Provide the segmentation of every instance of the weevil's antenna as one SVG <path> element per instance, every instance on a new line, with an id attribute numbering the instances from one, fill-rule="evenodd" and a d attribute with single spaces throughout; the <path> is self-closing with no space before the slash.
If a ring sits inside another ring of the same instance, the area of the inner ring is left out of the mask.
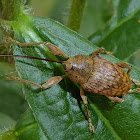
<path id="1" fill-rule="evenodd" d="M 6 57 L 4 56 L 9 57 L 18 57 L 25 58 L 34 59 L 46 61 L 59 63 L 62 64 L 64 62 L 52 60 L 50 59 L 46 59 L 35 57 L 26 56 L 14 55 L 0 55 L 0 57 Z"/>

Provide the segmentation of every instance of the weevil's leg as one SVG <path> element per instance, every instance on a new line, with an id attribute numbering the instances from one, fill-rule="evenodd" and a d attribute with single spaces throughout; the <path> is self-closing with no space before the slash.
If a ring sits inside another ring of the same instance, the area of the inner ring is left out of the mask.
<path id="1" fill-rule="evenodd" d="M 68 76 L 65 75 L 61 76 L 57 76 L 53 77 L 47 81 L 47 82 L 42 85 L 39 85 L 33 82 L 19 78 L 20 77 L 15 77 L 14 75 L 10 74 L 9 74 L 5 76 L 6 78 L 7 79 L 13 81 L 17 81 L 23 83 L 29 84 L 40 88 L 46 89 L 53 86 L 54 85 L 58 83 L 63 79 Z"/>
<path id="2" fill-rule="evenodd" d="M 11 81 L 17 81 L 23 83 L 29 84 L 37 87 L 42 88 L 42 86 L 30 81 L 22 79 L 18 77 L 13 76 L 15 75 L 9 74 L 5 76 L 5 78 Z"/>
<path id="3" fill-rule="evenodd" d="M 28 46 L 41 45 L 42 44 L 48 47 L 51 52 L 53 52 L 54 55 L 57 55 L 62 57 L 69 58 L 60 48 L 54 45 L 49 42 L 45 42 L 31 43 L 22 43 L 13 39 L 10 37 L 6 37 L 8 36 L 4 37 L 4 42 L 7 43 L 16 44 L 23 47 Z"/>
<path id="4" fill-rule="evenodd" d="M 88 105 L 87 107 L 88 103 L 87 99 L 86 94 L 81 86 L 80 91 L 80 95 L 86 108 L 87 116 L 88 121 L 89 125 L 89 131 L 95 133 L 95 129 L 93 125 L 92 124 L 90 116 L 88 109 Z"/>
<path id="5" fill-rule="evenodd" d="M 57 55 L 62 57 L 69 58 L 69 56 L 64 53 L 60 48 L 50 43 L 47 42 L 43 45 L 46 45 L 49 49 L 52 53 L 53 52 L 54 55 Z"/>
<path id="6" fill-rule="evenodd" d="M 111 54 L 112 55 L 114 53 L 104 50 L 106 49 L 102 47 L 100 48 L 94 52 L 93 53 L 91 57 L 94 58 L 96 56 L 97 56 L 102 52 L 106 53 L 107 54 Z"/>
<path id="7" fill-rule="evenodd" d="M 46 42 L 33 43 L 22 43 L 11 38 L 12 37 L 7 36 L 3 38 L 4 42 L 8 44 L 16 44 L 22 47 L 32 46 L 37 45 L 44 44 Z"/>
<path id="8" fill-rule="evenodd" d="M 47 81 L 45 81 L 47 82 L 43 84 L 42 87 L 44 89 L 46 89 L 55 85 L 60 82 L 60 81 L 66 77 L 68 76 L 66 75 L 62 75 L 64 76 L 56 76 L 51 78 Z"/>
<path id="9" fill-rule="evenodd" d="M 117 63 L 115 64 L 122 68 L 128 68 L 127 74 L 129 74 L 131 70 L 131 68 L 132 66 L 123 62 L 119 62 L 121 63 Z"/>
<path id="10" fill-rule="evenodd" d="M 131 81 L 137 86 L 140 86 L 140 81 L 136 80 L 132 78 L 131 77 Z"/>
<path id="11" fill-rule="evenodd" d="M 140 88 L 138 88 L 134 89 L 132 91 L 132 89 L 127 92 L 130 93 L 140 93 Z"/>
<path id="12" fill-rule="evenodd" d="M 106 96 L 108 99 L 114 102 L 123 103 L 125 99 L 125 95 L 123 95 L 122 98 L 110 96 Z"/>

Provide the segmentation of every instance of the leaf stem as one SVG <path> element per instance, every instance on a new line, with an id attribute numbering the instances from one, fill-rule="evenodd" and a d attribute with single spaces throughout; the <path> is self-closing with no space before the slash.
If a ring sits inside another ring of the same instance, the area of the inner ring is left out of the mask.
<path id="1" fill-rule="evenodd" d="M 77 32 L 79 32 L 80 28 L 80 27 L 82 20 L 83 15 L 86 2 L 86 0 L 73 0 L 71 7 L 70 13 L 68 21 L 68 25 L 67 26 L 71 29 Z"/>

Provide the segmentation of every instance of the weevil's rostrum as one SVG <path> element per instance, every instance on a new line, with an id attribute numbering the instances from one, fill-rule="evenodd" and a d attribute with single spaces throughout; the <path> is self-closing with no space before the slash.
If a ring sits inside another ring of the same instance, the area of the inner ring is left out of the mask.
<path id="1" fill-rule="evenodd" d="M 53 54 L 67 58 L 67 60 L 62 62 L 52 60 L 37 58 L 24 56 L 12 55 L 15 57 L 22 57 L 36 59 L 54 62 L 62 64 L 63 67 L 66 73 L 66 75 L 53 77 L 50 79 L 45 83 L 43 85 L 39 85 L 35 83 L 22 79 L 11 76 L 7 77 L 10 79 L 15 80 L 39 87 L 46 89 L 53 86 L 58 83 L 63 79 L 66 77 L 68 77 L 73 81 L 81 85 L 80 91 L 80 95 L 86 108 L 87 113 L 87 117 L 89 125 L 89 130 L 94 133 L 95 132 L 95 128 L 92 124 L 88 110 L 88 103 L 85 91 L 88 91 L 92 93 L 96 93 L 101 95 L 105 95 L 106 97 L 112 101 L 122 103 L 124 100 L 125 95 L 128 93 L 140 93 L 140 88 L 137 88 L 132 90 L 131 81 L 135 84 L 135 85 L 140 86 L 140 81 L 130 78 L 129 74 L 131 70 L 131 66 L 127 64 L 122 62 L 118 63 L 114 63 L 110 61 L 99 56 L 99 55 L 103 50 L 106 54 L 110 54 L 110 52 L 107 52 L 103 47 L 93 52 L 92 56 L 81 55 L 77 55 L 72 57 L 67 56 L 65 53 L 56 46 L 52 44 L 47 42 L 33 43 L 21 43 L 10 38 L 6 42 L 17 44 L 21 46 L 26 46 L 43 44 L 46 45 Z M 128 68 L 127 72 L 126 72 L 121 68 Z M 5 55 L 0 55 L 0 56 L 4 56 Z"/>

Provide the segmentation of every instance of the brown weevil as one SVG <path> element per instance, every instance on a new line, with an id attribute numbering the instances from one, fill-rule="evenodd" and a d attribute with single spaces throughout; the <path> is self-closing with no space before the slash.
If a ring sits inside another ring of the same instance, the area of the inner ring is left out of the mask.
<path id="1" fill-rule="evenodd" d="M 0 55 L 1 56 L 5 56 L 20 57 L 36 59 L 42 60 L 59 63 L 62 64 L 63 67 L 66 74 L 62 76 L 57 76 L 53 77 L 47 81 L 47 82 L 42 85 L 39 85 L 29 81 L 12 76 L 14 75 L 9 75 L 8 79 L 13 80 L 17 80 L 17 81 L 29 84 L 45 89 L 49 88 L 58 83 L 63 79 L 66 77 L 68 77 L 73 81 L 81 85 L 80 91 L 80 95 L 86 108 L 88 122 L 89 124 L 89 131 L 93 132 L 94 134 L 95 130 L 95 129 L 91 122 L 90 115 L 88 111 L 88 103 L 85 91 L 102 95 L 104 95 L 109 99 L 112 101 L 122 103 L 124 100 L 126 94 L 129 93 L 140 93 L 140 88 L 132 89 L 131 80 L 135 85 L 140 86 L 140 81 L 135 80 L 131 78 L 129 74 L 131 70 L 131 66 L 127 64 L 122 62 L 118 63 L 114 63 L 106 59 L 99 56 L 100 52 L 105 52 L 106 54 L 111 53 L 106 51 L 103 47 L 100 48 L 94 52 L 93 52 L 92 56 L 87 56 L 82 54 L 71 57 L 69 57 L 61 50 L 56 46 L 48 42 L 32 43 L 21 43 L 9 37 L 6 37 L 4 42 L 16 44 L 20 46 L 25 46 L 38 45 L 42 44 L 46 45 L 53 54 L 56 55 L 67 58 L 67 60 L 62 62 L 45 59 L 33 57 L 24 56 L 12 55 Z M 128 68 L 128 69 L 127 73 L 121 68 Z"/>

